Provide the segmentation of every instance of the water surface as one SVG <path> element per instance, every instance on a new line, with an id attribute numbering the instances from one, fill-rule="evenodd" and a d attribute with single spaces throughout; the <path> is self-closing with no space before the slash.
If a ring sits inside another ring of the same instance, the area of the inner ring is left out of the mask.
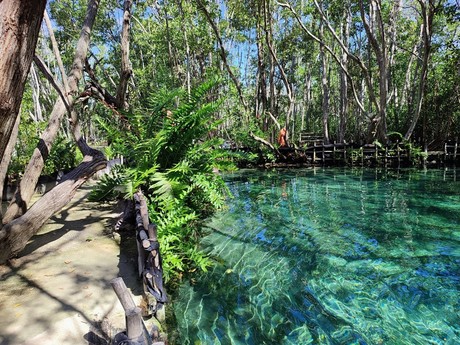
<path id="1" fill-rule="evenodd" d="M 209 271 L 198 277 L 194 286 L 187 283 L 181 287 L 179 300 L 174 305 L 183 344 L 411 344 L 460 344 L 460 184 L 455 171 L 385 172 L 370 170 L 308 169 L 268 172 L 244 171 L 225 177 L 235 198 L 228 200 L 228 209 L 210 219 L 202 246 L 219 263 Z"/>

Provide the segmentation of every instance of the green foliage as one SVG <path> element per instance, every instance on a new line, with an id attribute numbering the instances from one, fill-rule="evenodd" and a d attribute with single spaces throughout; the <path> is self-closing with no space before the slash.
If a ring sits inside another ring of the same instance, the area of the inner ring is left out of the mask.
<path id="1" fill-rule="evenodd" d="M 77 165 L 77 151 L 79 152 L 73 141 L 68 140 L 70 139 L 60 136 L 56 138 L 49 155 L 46 161 L 45 166 L 43 172 L 46 175 L 51 175 L 57 172 L 62 171 L 69 171 Z"/>
<path id="2" fill-rule="evenodd" d="M 16 176 L 22 174 L 26 167 L 39 141 L 40 135 L 46 126 L 46 122 L 33 122 L 28 116 L 28 114 L 22 113 L 22 118 L 20 124 L 18 137 L 22 139 L 17 141 L 10 165 L 8 170 L 8 174 Z M 47 159 L 42 173 L 46 175 L 52 175 L 60 171 L 67 171 L 76 166 L 78 156 L 77 149 L 71 140 L 61 135 L 57 137 L 54 143 Z"/>
<path id="3" fill-rule="evenodd" d="M 224 172 L 235 167 L 228 153 L 220 148 L 223 141 L 210 135 L 220 123 L 213 116 L 221 103 L 213 98 L 212 92 L 217 84 L 216 80 L 203 83 L 194 89 L 189 95 L 182 89 L 170 91 L 162 90 L 148 98 L 143 109 L 136 112 L 124 114 L 126 120 L 120 121 L 101 117 L 97 120 L 100 126 L 107 134 L 110 145 L 107 150 L 113 155 L 120 154 L 126 157 L 127 166 L 114 170 L 110 175 L 104 176 L 90 197 L 95 200 L 117 197 L 130 197 L 140 188 L 149 199 L 149 210 L 151 221 L 157 224 L 164 261 L 164 270 L 166 279 L 177 277 L 178 273 L 198 268 L 206 269 L 211 262 L 198 248 L 202 220 L 224 206 L 225 197 L 231 195 L 220 175 L 215 173 L 216 169 Z"/>
<path id="4" fill-rule="evenodd" d="M 124 170 L 118 166 L 116 166 L 111 170 L 110 174 L 102 175 L 97 184 L 97 188 L 93 189 L 89 195 L 88 200 L 92 201 L 97 202 L 105 200 L 112 200 L 117 199 L 123 197 L 126 193 L 124 187 L 128 182 L 128 178 L 126 175 Z"/>
<path id="5" fill-rule="evenodd" d="M 37 144 L 39 139 L 39 135 L 45 125 L 44 123 L 38 123 L 31 121 L 28 117 L 28 115 L 23 113 L 21 121 L 19 128 L 19 132 L 18 137 L 22 139 L 17 141 L 8 171 L 9 175 L 18 175 L 22 173 L 27 165 Z"/>

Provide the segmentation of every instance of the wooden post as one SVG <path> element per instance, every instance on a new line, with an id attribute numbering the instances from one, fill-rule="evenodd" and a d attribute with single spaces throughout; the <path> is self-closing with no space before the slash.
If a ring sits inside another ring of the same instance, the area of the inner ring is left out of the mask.
<path id="1" fill-rule="evenodd" d="M 112 279 L 111 283 L 112 287 L 116 294 L 124 310 L 130 310 L 136 308 L 136 307 L 135 303 L 133 299 L 122 278 L 120 277 Z"/>
<path id="2" fill-rule="evenodd" d="M 335 164 L 336 159 L 335 154 L 336 156 L 336 143 L 337 142 L 333 141 L 333 163 Z"/>
<path id="3" fill-rule="evenodd" d="M 447 143 L 445 143 L 444 152 L 444 167 L 446 163 L 447 162 L 448 154 L 448 150 Z"/>
<path id="4" fill-rule="evenodd" d="M 453 160 L 455 166 L 457 154 L 458 143 L 456 140 L 454 148 L 454 153 Z"/>
<path id="5" fill-rule="evenodd" d="M 325 161 L 325 147 L 323 142 L 322 147 L 322 165 L 324 166 L 326 164 Z"/>
<path id="6" fill-rule="evenodd" d="M 126 324 L 126 335 L 121 333 L 120 341 L 123 343 L 123 337 L 128 337 L 125 340 L 133 341 L 140 345 L 148 345 L 152 343 L 151 338 L 147 331 L 143 322 L 141 314 L 142 310 L 135 303 L 122 278 L 120 277 L 112 279 L 111 284 L 125 312 Z"/>
<path id="7" fill-rule="evenodd" d="M 316 161 L 316 144 L 314 141 L 313 146 L 313 163 L 317 162 Z"/>
<path id="8" fill-rule="evenodd" d="M 142 340 L 143 334 L 143 329 L 141 313 L 141 308 L 135 306 L 135 308 L 125 311 L 126 321 L 126 328 L 128 340 L 133 341 L 137 341 Z"/>
<path id="9" fill-rule="evenodd" d="M 388 146 L 386 145 L 384 149 L 384 164 L 385 168 L 388 167 Z"/>

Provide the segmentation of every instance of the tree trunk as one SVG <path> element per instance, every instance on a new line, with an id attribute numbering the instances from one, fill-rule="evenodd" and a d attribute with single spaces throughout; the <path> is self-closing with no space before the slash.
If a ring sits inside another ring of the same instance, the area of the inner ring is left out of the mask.
<path id="1" fill-rule="evenodd" d="M 21 116 L 19 115 L 16 120 L 12 133 L 10 137 L 10 141 L 8 144 L 0 163 L 0 202 L 1 202 L 3 194 L 8 168 L 11 161 L 12 154 L 16 143 L 19 130 L 19 125 Z M 2 218 L 2 208 L 0 204 L 0 221 Z M 1 228 L 1 221 L 0 226 Z"/>
<path id="2" fill-rule="evenodd" d="M 65 102 L 60 96 L 55 104 L 47 127 L 43 133 L 40 140 L 26 169 L 18 189 L 10 205 L 4 215 L 3 222 L 5 224 L 10 222 L 15 218 L 25 213 L 44 165 L 45 161 L 49 154 L 53 142 L 57 135 L 60 125 L 61 119 L 67 111 Z M 68 79 L 69 90 L 72 94 L 76 94 L 78 90 L 78 83 L 82 76 L 84 63 L 86 58 L 90 40 L 91 29 L 94 23 L 99 3 L 99 0 L 91 0 L 88 4 L 86 17 L 76 49 L 73 66 Z M 72 107 L 75 97 L 68 97 L 69 102 L 68 106 Z"/>
<path id="3" fill-rule="evenodd" d="M 257 52 L 258 63 L 257 67 L 257 75 L 258 83 L 256 84 L 257 92 L 257 100 L 258 104 L 256 108 L 256 116 L 258 115 L 262 117 L 263 124 L 262 125 L 262 129 L 264 132 L 268 131 L 268 117 L 265 116 L 265 112 L 267 109 L 268 100 L 267 93 L 267 83 L 265 66 L 264 57 L 264 53 L 262 33 L 263 30 L 260 22 L 262 18 L 262 10 L 260 2 L 258 5 L 258 16 L 256 26 Z"/>
<path id="4" fill-rule="evenodd" d="M 132 74 L 132 70 L 131 65 L 129 58 L 129 36 L 130 30 L 131 16 L 132 0 L 124 0 L 124 9 L 122 29 L 121 38 L 121 66 L 120 79 L 117 90 L 116 97 L 119 109 L 125 109 L 128 105 L 126 99 L 128 83 L 130 78 Z"/>
<path id="5" fill-rule="evenodd" d="M 368 129 L 367 141 L 370 142 L 377 140 L 382 143 L 386 143 L 387 139 L 387 130 L 386 121 L 388 89 L 388 67 L 389 61 L 381 10 L 379 1 L 371 0 L 369 4 L 369 14 L 367 15 L 364 8 L 364 2 L 360 0 L 359 3 L 361 17 L 370 46 L 375 55 L 377 61 L 379 76 L 379 94 L 378 99 L 374 94 L 372 88 L 368 89 L 372 102 L 376 107 L 375 115 L 371 118 Z"/>
<path id="6" fill-rule="evenodd" d="M 276 92 L 274 75 L 275 71 L 275 67 L 274 58 L 273 54 L 269 54 L 269 74 L 268 78 L 269 88 L 268 92 L 269 110 L 271 114 L 276 114 Z M 267 0 L 263 0 L 263 5 L 264 23 L 263 27 L 265 34 L 265 40 L 266 44 L 270 46 L 272 37 L 271 26 L 271 16 L 269 12 L 269 4 L 267 4 Z"/>
<path id="7" fill-rule="evenodd" d="M 328 144 L 330 140 L 329 135 L 328 119 L 329 117 L 329 96 L 328 73 L 327 58 L 325 52 L 324 43 L 324 32 L 323 27 L 324 25 L 322 17 L 320 20 L 319 37 L 322 43 L 320 45 L 321 71 L 322 100 L 322 114 L 323 136 L 324 144 Z"/>
<path id="8" fill-rule="evenodd" d="M 46 4 L 46 0 L 6 0 L 0 2 L 0 120 L 0 157 L 3 157 L 16 121 L 19 111 L 26 80 L 32 61 Z"/>
<path id="9" fill-rule="evenodd" d="M 348 112 L 348 82 L 347 78 L 348 64 L 348 55 L 342 49 L 342 65 L 344 66 L 344 70 L 340 70 L 340 115 L 338 135 L 338 141 L 342 144 L 345 140 L 345 136 L 347 124 Z M 345 46 L 348 46 L 350 32 L 351 14 L 349 9 L 345 7 L 344 11 L 342 33 L 342 39 Z"/>
<path id="10" fill-rule="evenodd" d="M 423 0 L 418 0 L 421 9 L 423 24 L 423 52 L 420 77 L 416 97 L 415 111 L 409 128 L 405 135 L 404 139 L 409 140 L 412 135 L 420 115 L 428 72 L 428 66 L 431 47 L 431 43 L 433 20 L 435 14 L 437 10 L 433 0 L 428 0 L 428 9 Z"/>
<path id="11" fill-rule="evenodd" d="M 63 177 L 62 182 L 55 187 L 38 200 L 24 215 L 4 225 L 0 232 L 0 264 L 4 264 L 8 259 L 18 254 L 24 248 L 28 241 L 46 222 L 53 214 L 63 208 L 72 198 L 80 186 L 97 171 L 106 166 L 106 160 L 103 154 L 98 151 L 89 149 L 82 162 L 76 169 Z"/>

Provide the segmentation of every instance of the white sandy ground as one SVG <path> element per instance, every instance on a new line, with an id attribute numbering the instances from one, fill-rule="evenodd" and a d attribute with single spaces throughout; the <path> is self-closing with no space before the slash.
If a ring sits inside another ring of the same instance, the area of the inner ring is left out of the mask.
<path id="1" fill-rule="evenodd" d="M 125 328 L 125 320 L 123 310 L 110 284 L 111 279 L 121 276 L 134 296 L 136 302 L 140 303 L 141 286 L 137 276 L 136 260 L 132 252 L 126 250 L 115 241 L 110 233 L 119 215 L 115 210 L 115 205 L 92 203 L 86 200 L 91 186 L 84 186 L 76 195 L 70 204 L 47 223 L 29 242 L 23 252 L 6 266 L 0 266 L 0 345 L 50 345 L 109 344 L 114 335 Z"/>

